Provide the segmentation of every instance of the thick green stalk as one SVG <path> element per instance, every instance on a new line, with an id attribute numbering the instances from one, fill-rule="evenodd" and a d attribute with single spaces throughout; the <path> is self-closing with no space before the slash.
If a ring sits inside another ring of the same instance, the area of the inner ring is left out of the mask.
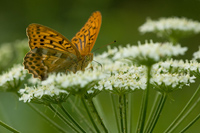
<path id="1" fill-rule="evenodd" d="M 118 114 L 116 108 L 116 102 L 115 104 L 114 94 L 109 94 L 111 95 L 111 99 L 113 104 L 112 104 L 115 116 L 115 120 L 117 125 L 118 132 L 120 132 L 119 120 L 118 117 L 119 119 Z"/>
<path id="2" fill-rule="evenodd" d="M 86 133 L 83 129 L 72 117 L 65 109 L 62 105 L 63 104 L 59 104 L 59 106 L 61 109 L 73 123 L 74 124 L 80 129 L 78 130 L 80 130 L 84 133 Z"/>
<path id="3" fill-rule="evenodd" d="M 97 133 L 100 133 L 100 131 L 97 126 L 89 110 L 87 106 L 84 98 L 81 98 L 83 104 L 90 119 Z"/>
<path id="4" fill-rule="evenodd" d="M 56 114 L 57 114 L 60 119 L 71 128 L 76 132 L 79 133 L 79 132 L 67 119 L 60 113 L 50 104 L 47 106 Z"/>
<path id="5" fill-rule="evenodd" d="M 92 110 L 92 111 L 96 117 L 98 122 L 99 122 L 103 129 L 105 133 L 108 133 L 108 131 L 103 122 L 97 110 L 96 109 L 96 108 L 91 98 L 89 101 L 88 99 L 88 103 L 89 103 Z"/>
<path id="6" fill-rule="evenodd" d="M 151 70 L 151 66 L 148 66 L 147 69 L 147 86 L 145 90 L 144 91 L 142 99 L 142 102 L 140 114 L 137 128 L 136 132 L 139 133 L 143 133 L 144 127 L 146 116 L 148 101 L 149 92 L 150 86 L 150 80 L 151 76 L 150 74 Z"/>
<path id="7" fill-rule="evenodd" d="M 148 130 L 149 130 L 151 124 L 153 120 L 154 117 L 155 119 L 156 112 L 157 108 L 158 110 L 159 104 L 161 101 L 163 97 L 164 96 L 159 93 L 156 94 L 156 95 L 156 99 L 155 97 L 153 104 L 154 103 L 151 110 L 149 117 L 146 123 L 145 129 L 144 133 L 145 132 Z"/>
<path id="8" fill-rule="evenodd" d="M 167 98 L 167 94 L 165 92 L 159 102 L 158 107 L 155 112 L 155 114 L 153 118 L 152 117 L 152 121 L 150 125 L 149 129 L 147 129 L 147 132 L 151 133 L 152 131 L 153 133 L 153 130 L 159 118 L 161 112 L 163 108 Z"/>
<path id="9" fill-rule="evenodd" d="M 121 133 L 125 133 L 124 123 L 123 112 L 123 106 L 124 108 L 123 101 L 123 96 L 121 95 L 119 95 L 119 105 L 120 119 L 121 129 Z"/>
<path id="10" fill-rule="evenodd" d="M 132 133 L 133 124 L 132 123 L 132 97 L 130 92 L 129 97 L 129 102 L 128 106 L 129 104 L 128 111 L 129 115 L 128 113 L 129 117 L 128 116 L 129 119 L 129 133 Z"/>
<path id="11" fill-rule="evenodd" d="M 124 121 L 125 129 L 125 133 L 127 133 L 127 109 L 126 111 L 127 107 L 127 103 L 126 94 L 123 95 L 124 107 L 124 112 L 123 110 L 124 117 Z"/>
<path id="12" fill-rule="evenodd" d="M 76 104 L 73 102 L 71 98 L 68 99 L 70 103 L 71 104 L 73 109 L 75 109 L 75 110 L 78 114 L 79 116 L 82 120 L 82 122 L 83 120 L 91 132 L 94 132 L 94 128 L 93 130 L 91 124 L 90 125 L 88 119 L 86 119 L 85 115 L 83 115 L 79 108 L 77 108 Z"/>
<path id="13" fill-rule="evenodd" d="M 15 133 L 21 133 L 12 127 L 8 125 L 1 121 L 0 120 L 0 125 L 12 132 Z"/>
<path id="14" fill-rule="evenodd" d="M 60 132 L 65 133 L 66 133 L 66 131 L 53 121 L 43 113 L 37 108 L 29 103 L 28 104 L 29 106 L 41 116 L 48 122 L 54 126 L 52 127 L 54 127 L 60 131 Z"/>
<path id="15" fill-rule="evenodd" d="M 200 90 L 200 84 L 197 89 L 186 105 L 183 109 L 175 119 L 170 125 L 164 132 L 164 133 L 168 133 L 172 128 L 175 124 L 176 123 L 178 122 L 176 121 L 180 121 L 179 120 L 183 115 L 188 108 L 191 104 L 194 99 Z"/>

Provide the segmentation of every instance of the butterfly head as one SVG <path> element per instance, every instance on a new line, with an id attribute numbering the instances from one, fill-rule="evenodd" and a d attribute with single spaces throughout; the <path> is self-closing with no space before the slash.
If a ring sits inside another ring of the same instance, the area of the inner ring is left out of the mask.
<path id="1" fill-rule="evenodd" d="M 82 69 L 85 69 L 92 60 L 93 62 L 93 55 L 94 54 L 90 53 L 89 54 L 84 56 L 83 58 Z"/>

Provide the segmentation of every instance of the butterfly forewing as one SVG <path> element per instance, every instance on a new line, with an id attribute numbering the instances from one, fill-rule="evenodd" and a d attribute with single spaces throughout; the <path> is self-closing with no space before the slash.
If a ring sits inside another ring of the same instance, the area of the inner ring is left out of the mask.
<path id="1" fill-rule="evenodd" d="M 45 48 L 54 49 L 56 50 L 69 52 L 74 54 L 78 56 L 80 56 L 80 54 L 76 47 L 72 44 L 69 40 L 59 33 L 45 26 L 44 26 L 37 24 L 30 24 L 27 29 L 27 34 L 29 38 L 29 46 L 31 49 L 38 48 Z"/>
<path id="2" fill-rule="evenodd" d="M 81 55 L 86 55 L 90 53 L 94 45 L 98 35 L 100 29 L 101 23 L 101 13 L 98 11 L 97 11 L 93 13 L 84 26 L 75 36 L 76 37 L 73 37 L 71 41 L 78 49 Z"/>

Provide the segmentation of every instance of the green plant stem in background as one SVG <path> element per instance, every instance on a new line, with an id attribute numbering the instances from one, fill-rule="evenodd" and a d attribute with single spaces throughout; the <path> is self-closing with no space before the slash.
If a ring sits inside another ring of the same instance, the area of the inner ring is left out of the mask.
<path id="1" fill-rule="evenodd" d="M 88 102 L 92 110 L 92 111 L 96 117 L 97 121 L 99 122 L 103 129 L 105 133 L 108 133 L 108 131 L 103 122 L 97 110 L 96 109 L 96 108 L 93 101 L 91 100 L 93 99 L 88 99 Z"/>
<path id="2" fill-rule="evenodd" d="M 142 102 L 140 114 L 138 122 L 138 124 L 136 132 L 139 133 L 143 133 L 144 127 L 146 116 L 148 101 L 149 92 L 150 86 L 150 80 L 151 76 L 150 74 L 151 70 L 151 66 L 147 66 L 147 86 L 145 90 L 144 91 L 142 99 Z"/>
<path id="3" fill-rule="evenodd" d="M 119 121 L 118 117 L 119 118 L 117 114 L 118 114 L 117 111 L 116 105 L 114 97 L 114 94 L 110 94 L 112 102 L 112 106 L 114 111 L 115 119 L 117 126 L 118 131 L 120 131 Z"/>
<path id="4" fill-rule="evenodd" d="M 183 133 L 188 129 L 200 118 L 200 114 L 198 114 L 196 118 L 191 121 L 184 129 L 179 132 L 182 133 Z"/>
<path id="5" fill-rule="evenodd" d="M 156 108 L 153 116 L 150 123 L 149 128 L 146 129 L 148 130 L 144 132 L 151 132 L 149 133 L 153 132 L 153 130 L 155 127 L 159 118 L 161 112 L 163 108 L 167 98 L 167 94 L 164 92 L 161 97 L 158 103 L 158 104 L 157 108 Z"/>
<path id="6" fill-rule="evenodd" d="M 30 107 L 41 116 L 48 122 L 54 126 L 52 127 L 54 127 L 59 131 L 63 133 L 66 133 L 66 131 L 53 121 L 43 113 L 37 108 L 31 104 L 29 103 L 28 102 L 29 107 Z"/>
<path id="7" fill-rule="evenodd" d="M 61 109 L 67 116 L 79 129 L 80 130 L 84 133 L 86 133 L 83 129 L 72 117 L 65 109 L 62 105 L 63 104 L 59 104 L 59 106 Z"/>
<path id="8" fill-rule="evenodd" d="M 194 99 L 200 90 L 200 84 L 197 89 L 186 105 L 183 109 L 175 119 L 165 131 L 164 133 L 168 133 L 174 126 L 176 122 L 177 124 L 177 120 L 178 122 L 179 120 L 183 115 L 188 108 L 191 104 Z"/>
<path id="9" fill-rule="evenodd" d="M 61 120 L 75 131 L 75 132 L 80 133 L 66 118 L 65 120 L 65 117 L 60 113 L 50 104 L 48 106 L 54 113 L 58 115 L 58 116 Z"/>
<path id="10" fill-rule="evenodd" d="M 81 100 L 83 104 L 83 106 L 84 106 L 87 113 L 95 129 L 97 133 L 100 133 L 100 131 L 97 126 L 89 110 L 85 100 L 84 98 L 81 98 Z"/>
<path id="11" fill-rule="evenodd" d="M 1 121 L 0 120 L 0 125 L 12 132 L 15 133 L 21 133 L 12 127 L 8 125 Z"/>

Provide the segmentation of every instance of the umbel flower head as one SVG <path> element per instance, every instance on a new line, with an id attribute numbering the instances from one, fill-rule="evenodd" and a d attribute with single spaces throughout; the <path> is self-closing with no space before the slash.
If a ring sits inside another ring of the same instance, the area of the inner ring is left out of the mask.
<path id="1" fill-rule="evenodd" d="M 195 60 L 184 60 L 186 61 L 181 60 L 177 60 L 169 59 L 171 60 L 167 60 L 163 62 L 159 62 L 152 67 L 156 70 L 157 73 L 183 73 L 187 74 L 190 73 L 190 75 L 194 75 L 200 77 L 200 63 L 199 63 Z"/>
<path id="2" fill-rule="evenodd" d="M 27 73 L 28 72 L 24 71 L 24 69 L 22 65 L 15 65 L 14 67 L 9 70 L 11 71 L 6 72 L 1 75 L 0 76 L 0 90 L 3 91 L 16 91 L 14 92 L 18 91 L 19 88 L 21 84 L 25 77 L 26 77 Z"/>
<path id="3" fill-rule="evenodd" d="M 106 74 L 105 74 L 100 71 L 94 69 L 93 71 L 89 70 L 83 71 L 85 72 L 80 71 L 74 74 L 75 73 L 70 73 L 67 75 L 63 73 L 56 74 L 52 74 L 44 81 L 43 81 L 39 83 L 41 84 L 36 87 L 27 87 L 24 89 L 22 89 L 18 92 L 23 96 L 19 99 L 25 102 L 33 102 L 47 104 L 50 102 L 53 103 L 57 103 L 64 102 L 69 94 L 72 95 L 80 95 L 88 98 L 94 96 L 98 93 L 97 90 L 92 90 L 93 86 L 98 83 L 98 81 L 106 77 Z"/>
<path id="4" fill-rule="evenodd" d="M 194 21 L 186 18 L 170 17 L 172 18 L 160 18 L 160 19 L 156 21 L 156 20 L 154 21 L 150 19 L 147 19 L 147 20 L 143 25 L 139 27 L 139 31 L 142 33 L 152 32 L 157 34 L 160 37 L 165 37 L 169 39 L 175 39 L 177 40 L 184 37 L 191 35 L 196 34 L 200 32 L 200 24 L 198 21 Z"/>
<path id="5" fill-rule="evenodd" d="M 146 79 L 145 74 L 146 68 L 143 66 L 138 67 L 136 66 L 130 66 L 130 65 L 123 62 L 119 62 L 117 61 L 113 63 L 105 65 L 104 68 L 105 69 L 109 72 L 109 76 L 99 81 L 97 85 L 93 88 L 99 90 L 104 90 L 112 93 L 121 95 L 122 94 L 129 93 L 135 91 L 139 89 L 143 89 L 143 91 L 146 87 Z"/>
<path id="6" fill-rule="evenodd" d="M 172 43 L 167 43 L 169 42 L 163 43 L 154 43 L 151 41 L 150 43 L 146 42 L 145 44 L 138 44 L 138 46 L 132 46 L 128 45 L 125 47 L 119 47 L 117 52 L 112 55 L 112 59 L 115 60 L 123 59 L 127 59 L 139 65 L 143 65 L 150 66 L 158 62 L 163 60 L 163 61 L 170 57 L 175 56 L 182 55 L 186 52 L 187 48 L 186 47 L 182 47 L 179 45 L 174 46 Z M 115 47 L 114 49 L 116 49 Z M 108 56 L 110 56 L 109 54 Z"/>
<path id="7" fill-rule="evenodd" d="M 22 96 L 18 99 L 21 101 L 27 102 L 31 102 L 36 103 L 43 104 L 47 105 L 51 103 L 58 104 L 66 101 L 66 100 L 68 96 L 68 92 L 64 90 L 59 89 L 55 86 L 51 84 L 52 85 L 46 85 L 34 87 L 30 87 L 26 86 L 25 87 L 24 89 L 20 89 L 19 92 L 19 94 Z"/>

